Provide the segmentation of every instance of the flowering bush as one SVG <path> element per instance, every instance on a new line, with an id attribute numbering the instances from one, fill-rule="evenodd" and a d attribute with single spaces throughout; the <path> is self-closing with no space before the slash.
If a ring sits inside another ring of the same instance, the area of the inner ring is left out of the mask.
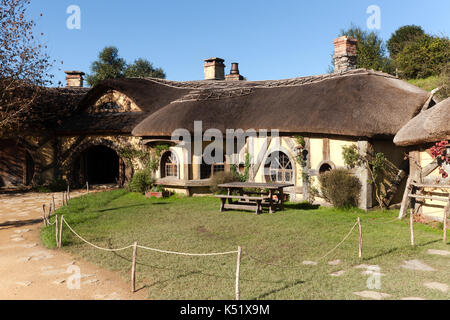
<path id="1" fill-rule="evenodd" d="M 447 149 L 448 141 L 444 140 L 440 142 L 437 142 L 434 146 L 430 148 L 431 155 L 435 160 L 436 158 L 440 167 L 439 170 L 439 174 L 441 174 L 443 178 L 447 178 L 448 177 L 448 173 L 442 167 L 443 164 L 450 164 L 450 154 L 447 153 Z"/>

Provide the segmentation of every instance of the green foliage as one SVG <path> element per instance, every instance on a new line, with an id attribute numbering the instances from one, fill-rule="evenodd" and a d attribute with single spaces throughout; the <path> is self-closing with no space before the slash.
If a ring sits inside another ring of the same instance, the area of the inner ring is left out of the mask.
<path id="1" fill-rule="evenodd" d="M 342 154 L 344 161 L 345 165 L 349 168 L 352 169 L 358 166 L 361 166 L 363 160 L 359 154 L 359 153 L 358 149 L 356 145 L 351 145 L 349 146 L 343 146 L 342 149 Z"/>
<path id="2" fill-rule="evenodd" d="M 213 193 L 219 193 L 224 191 L 224 189 L 217 186 L 224 183 L 226 183 L 240 181 L 241 181 L 240 177 L 234 172 L 229 172 L 221 171 L 223 172 L 218 172 L 213 175 L 211 179 L 210 191 Z"/>
<path id="3" fill-rule="evenodd" d="M 145 59 L 140 58 L 135 60 L 133 64 L 127 66 L 124 72 L 124 76 L 127 78 L 138 77 L 147 77 L 160 78 L 164 79 L 166 76 L 164 72 L 161 68 L 154 68 L 152 63 Z"/>
<path id="4" fill-rule="evenodd" d="M 133 192 L 136 192 L 143 193 L 149 190 L 155 182 L 150 171 L 148 170 L 141 170 L 136 172 L 135 172 L 128 186 L 129 190 Z"/>
<path id="5" fill-rule="evenodd" d="M 88 75 L 86 79 L 89 85 L 94 86 L 101 81 L 108 79 L 114 79 L 123 77 L 123 71 L 126 65 L 125 60 L 119 57 L 118 48 L 111 46 L 105 48 L 98 54 L 98 60 L 93 62 L 91 66 L 91 70 L 92 74 Z"/>
<path id="6" fill-rule="evenodd" d="M 341 31 L 341 36 L 345 35 L 351 37 L 358 39 L 357 48 L 357 68 L 362 68 L 371 69 L 388 73 L 393 74 L 395 70 L 391 60 L 387 55 L 386 45 L 377 33 L 373 32 L 369 32 L 359 27 L 352 25 L 349 29 Z"/>
<path id="7" fill-rule="evenodd" d="M 417 40 L 419 38 L 425 35 L 425 33 L 422 27 L 414 25 L 406 25 L 399 28 L 392 34 L 390 38 L 387 42 L 387 48 L 392 59 L 395 59 L 396 55 L 403 50 L 406 45 Z"/>
<path id="8" fill-rule="evenodd" d="M 395 58 L 395 62 L 399 75 L 403 78 L 409 79 L 426 78 L 432 76 L 439 76 L 448 66 L 450 62 L 450 40 L 446 37 L 440 37 L 425 35 L 413 41 L 405 44 L 403 50 L 398 53 Z"/>
<path id="9" fill-rule="evenodd" d="M 230 171 L 235 175 L 239 177 L 239 181 L 244 182 L 248 181 L 249 177 L 249 172 L 251 164 L 250 161 L 250 154 L 247 152 L 245 156 L 244 171 L 243 175 L 239 173 L 236 165 L 234 164 L 233 163 L 230 167 Z"/>
<path id="10" fill-rule="evenodd" d="M 359 179 L 352 174 L 348 169 L 336 169 L 327 172 L 319 176 L 320 185 L 323 197 L 335 207 L 354 207 L 358 205 L 361 186 Z"/>
<path id="11" fill-rule="evenodd" d="M 294 137 L 294 138 L 298 145 L 300 145 L 303 149 L 306 145 L 305 138 L 302 136 L 298 135 Z"/>
<path id="12" fill-rule="evenodd" d="M 67 189 L 67 181 L 62 179 L 54 179 L 50 184 L 39 186 L 35 186 L 34 189 L 38 192 L 46 193 L 53 192 L 57 192 L 66 191 Z"/>
<path id="13" fill-rule="evenodd" d="M 90 86 L 94 86 L 100 82 L 107 79 L 113 79 L 135 77 L 148 77 L 165 78 L 165 72 L 160 68 L 154 68 L 152 63 L 145 59 L 141 58 L 135 60 L 132 64 L 128 65 L 124 59 L 119 57 L 119 49 L 113 46 L 109 46 L 104 48 L 98 55 L 98 60 L 93 62 L 91 65 L 91 73 L 85 78 Z"/>

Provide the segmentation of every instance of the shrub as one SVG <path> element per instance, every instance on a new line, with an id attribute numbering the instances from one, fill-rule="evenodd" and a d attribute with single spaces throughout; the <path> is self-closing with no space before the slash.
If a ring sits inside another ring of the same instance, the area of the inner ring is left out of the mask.
<path id="1" fill-rule="evenodd" d="M 224 183 L 240 181 L 240 180 L 239 176 L 235 173 L 231 172 L 216 172 L 218 173 L 214 173 L 213 177 L 211 179 L 211 184 L 210 188 L 211 192 L 216 193 L 218 193 L 225 190 L 223 188 L 219 188 L 218 185 Z"/>
<path id="2" fill-rule="evenodd" d="M 128 187 L 130 191 L 135 192 L 143 193 L 150 189 L 155 182 L 155 179 L 153 179 L 150 170 L 140 170 L 142 171 L 137 171 L 133 176 L 132 180 L 130 182 Z"/>
<path id="3" fill-rule="evenodd" d="M 320 175 L 319 179 L 321 187 L 322 196 L 335 207 L 350 207 L 358 205 L 361 186 L 359 179 L 352 174 L 348 169 L 335 169 Z"/>
<path id="4" fill-rule="evenodd" d="M 50 192 L 59 192 L 67 190 L 67 183 L 65 180 L 61 179 L 54 179 L 50 184 L 44 185 L 39 185 L 34 187 L 37 192 L 49 193 Z"/>

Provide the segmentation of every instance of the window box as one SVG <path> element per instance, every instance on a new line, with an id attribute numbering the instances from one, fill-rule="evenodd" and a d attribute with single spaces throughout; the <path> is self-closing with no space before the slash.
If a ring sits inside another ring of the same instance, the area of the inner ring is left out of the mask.
<path id="1" fill-rule="evenodd" d="M 165 190 L 160 192 L 152 191 L 146 192 L 146 197 L 152 198 L 150 197 L 161 198 L 169 197 L 170 196 L 170 192 Z"/>

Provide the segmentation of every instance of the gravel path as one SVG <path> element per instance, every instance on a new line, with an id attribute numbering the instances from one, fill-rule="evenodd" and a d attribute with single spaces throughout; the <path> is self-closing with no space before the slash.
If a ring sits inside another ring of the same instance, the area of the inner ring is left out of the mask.
<path id="1" fill-rule="evenodd" d="M 39 236 L 42 225 L 42 204 L 46 203 L 47 209 L 53 194 L 43 193 L 18 194 L 0 195 L 0 300 L 17 299 L 38 299 L 53 300 L 70 299 L 87 300 L 146 299 L 146 290 L 140 290 L 132 295 L 130 291 L 130 283 L 125 281 L 117 274 L 100 268 L 79 258 L 75 258 L 60 249 L 50 250 L 42 246 Z M 79 289 L 72 289 L 76 283 L 74 276 L 78 270 L 81 275 Z M 61 194 L 55 194 L 56 207 L 61 206 Z M 72 197 L 78 196 L 84 193 L 75 191 L 71 193 Z"/>

